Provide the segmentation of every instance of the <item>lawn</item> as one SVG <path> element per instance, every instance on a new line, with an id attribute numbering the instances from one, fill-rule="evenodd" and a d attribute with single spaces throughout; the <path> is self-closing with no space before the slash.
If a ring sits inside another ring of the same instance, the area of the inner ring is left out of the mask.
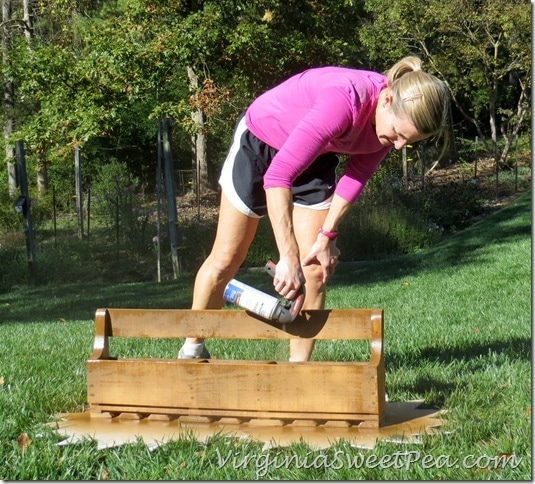
<path id="1" fill-rule="evenodd" d="M 57 413 L 81 411 L 85 403 L 85 361 L 91 352 L 94 312 L 98 307 L 187 308 L 191 298 L 192 275 L 173 282 L 128 284 L 87 283 L 34 287 L 19 287 L 0 296 L 0 480 L 174 480 L 271 479 L 314 480 L 531 480 L 531 197 L 528 193 L 512 204 L 428 250 L 395 259 L 364 263 L 347 263 L 339 267 L 328 292 L 328 308 L 382 307 L 385 314 L 385 346 L 386 386 L 390 401 L 424 400 L 425 405 L 447 411 L 442 433 L 424 436 L 422 444 L 378 443 L 373 450 L 355 449 L 342 441 L 323 451 L 313 451 L 302 441 L 289 447 L 263 450 L 261 444 L 215 436 L 206 446 L 187 438 L 150 451 L 141 442 L 101 451 L 90 441 L 69 446 L 58 446 L 59 436 L 46 426 Z M 237 348 L 220 341 L 208 342 L 210 351 L 223 357 L 247 358 L 262 351 L 285 357 L 287 349 L 269 344 L 263 348 L 256 342 L 242 343 Z M 312 358 L 319 360 L 350 360 L 355 352 L 348 342 L 319 341 Z M 140 351 L 159 356 L 177 353 L 179 342 L 167 341 L 153 347 L 148 341 Z M 244 271 L 238 278 L 267 291 L 271 278 L 258 272 Z"/>

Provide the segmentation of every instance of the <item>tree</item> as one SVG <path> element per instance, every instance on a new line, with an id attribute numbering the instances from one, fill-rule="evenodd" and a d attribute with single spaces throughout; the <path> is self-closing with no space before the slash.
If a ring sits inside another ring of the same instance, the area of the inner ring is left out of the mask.
<path id="1" fill-rule="evenodd" d="M 531 88 L 530 47 L 531 43 L 530 8 L 527 0 L 456 0 L 449 2 L 431 0 L 423 6 L 413 0 L 402 0 L 395 2 L 387 2 L 383 0 L 366 0 L 366 7 L 373 17 L 360 36 L 375 58 L 397 58 L 410 52 L 419 54 L 433 71 L 448 82 L 454 102 L 459 112 L 475 129 L 480 138 L 485 142 L 490 138 L 491 144 L 490 151 L 503 162 L 506 157 L 512 140 L 526 120 L 529 110 L 529 93 Z M 505 142 L 502 152 L 498 153 L 498 134 L 501 129 Z M 514 85 L 509 84 L 509 79 L 514 79 Z M 391 39 L 397 40 L 394 46 Z"/>
<path id="2" fill-rule="evenodd" d="M 199 159 L 202 190 L 212 185 L 210 177 L 223 159 L 236 115 L 259 93 L 299 70 L 316 65 L 334 64 L 359 66 L 367 64 L 356 39 L 362 13 L 358 3 L 344 0 L 323 4 L 314 0 L 255 0 L 246 2 L 237 0 L 207 0 L 202 2 L 144 1 L 140 0 L 103 2 L 64 0 L 52 0 L 45 4 L 52 6 L 50 15 L 40 9 L 35 28 L 39 34 L 33 39 L 31 59 L 19 49 L 16 76 L 20 83 L 20 100 L 25 102 L 27 117 L 22 113 L 17 134 L 30 142 L 35 151 L 46 151 L 48 160 L 67 156 L 72 161 L 72 146 L 119 148 L 131 142 L 140 152 L 148 148 L 142 142 L 153 142 L 158 119 L 169 117 L 174 120 L 174 136 L 180 137 L 177 149 Z M 65 19 L 65 28 L 57 29 L 61 19 Z"/>
<path id="3" fill-rule="evenodd" d="M 36 154 L 37 187 L 41 193 L 47 190 L 47 173 L 49 150 L 55 145 L 68 144 L 62 136 L 65 131 L 60 125 L 65 122 L 60 110 L 68 111 L 72 97 L 64 104 L 59 103 L 56 110 L 50 108 L 59 99 L 68 97 L 72 92 L 65 88 L 65 81 L 72 64 L 68 63 L 60 69 L 58 60 L 75 59 L 78 45 L 76 22 L 79 10 L 86 15 L 103 2 L 92 0 L 50 0 L 44 1 L 18 0 L 3 0 L 4 17 L 13 17 L 3 23 L 4 85 L 5 96 L 4 113 L 4 135 L 8 172 L 14 138 L 26 140 L 30 152 Z M 14 182 L 9 175 L 10 187 Z"/>
<path id="4" fill-rule="evenodd" d="M 304 0 L 289 2 L 273 0 L 269 1 L 255 1 L 218 0 L 200 2 L 186 11 L 182 18 L 178 15 L 173 16 L 177 21 L 167 36 L 167 52 L 175 52 L 178 60 L 186 66 L 193 92 L 188 104 L 182 103 L 179 107 L 184 121 L 188 109 L 194 121 L 191 128 L 197 148 L 195 152 L 198 159 L 194 166 L 200 166 L 201 173 L 207 175 L 209 171 L 204 156 L 208 133 L 213 132 L 218 117 L 229 128 L 233 126 L 236 112 L 244 109 L 257 94 L 301 69 L 324 64 L 346 64 L 351 61 L 359 64 L 355 54 L 358 50 L 353 41 L 360 21 L 360 10 L 351 2 L 331 2 L 327 7 L 316 1 Z M 202 188 L 207 187 L 209 182 L 201 180 Z M 229 110 L 229 100 L 234 107 Z"/>

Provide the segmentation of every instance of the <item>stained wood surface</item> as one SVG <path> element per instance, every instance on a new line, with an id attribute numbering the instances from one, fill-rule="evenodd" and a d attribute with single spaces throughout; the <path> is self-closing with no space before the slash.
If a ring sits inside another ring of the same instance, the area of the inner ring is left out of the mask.
<path id="1" fill-rule="evenodd" d="M 192 310 L 98 309 L 97 318 L 107 313 L 113 322 L 109 336 L 134 337 L 175 338 L 194 337 L 236 339 L 282 339 L 297 338 L 332 339 L 372 339 L 374 329 L 370 321 L 382 322 L 382 309 L 347 309 L 302 311 L 294 321 L 285 325 L 266 320 L 244 310 Z"/>
<path id="2" fill-rule="evenodd" d="M 354 309 L 303 311 L 294 322 L 284 326 L 259 318 L 240 310 L 177 310 L 99 309 L 96 314 L 94 351 L 87 363 L 87 395 L 91 410 L 95 412 L 183 415 L 244 418 L 295 419 L 312 422 L 320 420 L 363 421 L 366 426 L 378 427 L 385 404 L 383 352 L 383 314 L 381 309 Z M 269 339 L 288 339 L 293 338 L 370 340 L 370 359 L 366 362 L 310 362 L 294 363 L 274 361 L 149 359 L 133 358 L 116 359 L 109 352 L 109 337 L 182 338 L 189 336 L 208 338 Z"/>
<path id="3" fill-rule="evenodd" d="M 239 411 L 253 411 L 260 408 L 270 412 L 352 413 L 356 407 L 362 413 L 373 413 L 379 411 L 376 378 L 376 369 L 366 363 L 332 363 L 302 364 L 217 360 L 211 362 L 146 359 L 123 359 L 118 361 L 104 360 L 91 364 L 87 383 L 89 400 L 110 404 L 120 404 L 126 402 L 130 405 L 206 409 L 227 409 Z"/>
<path id="4" fill-rule="evenodd" d="M 128 309 L 97 309 L 95 319 L 95 335 L 92 359 L 108 358 L 108 337 L 166 338 L 184 338 L 188 337 L 234 339 L 285 339 L 300 338 L 323 339 L 346 339 L 371 340 L 372 352 L 372 360 L 382 353 L 383 329 L 383 311 L 379 309 L 346 309 L 303 311 L 293 322 L 285 325 L 266 320 L 244 310 L 196 310 Z"/>

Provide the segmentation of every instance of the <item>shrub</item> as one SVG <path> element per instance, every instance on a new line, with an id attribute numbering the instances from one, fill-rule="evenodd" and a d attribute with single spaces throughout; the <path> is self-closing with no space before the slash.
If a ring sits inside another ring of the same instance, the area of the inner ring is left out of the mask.
<path id="1" fill-rule="evenodd" d="M 0 188 L 0 233 L 9 231 L 13 231 L 21 228 L 21 216 L 14 211 L 14 203 L 16 198 L 9 195 L 6 185 L 6 188 Z"/>
<path id="2" fill-rule="evenodd" d="M 112 159 L 109 163 L 102 165 L 95 181 L 92 186 L 92 206 L 93 214 L 101 218 L 104 224 L 109 230 L 108 234 L 112 237 L 122 236 L 126 243 L 126 249 L 131 250 L 138 254 L 146 253 L 153 249 L 152 230 L 149 230 L 150 222 L 154 211 L 148 204 L 143 189 L 137 177 L 133 176 L 125 163 Z"/>
<path id="3" fill-rule="evenodd" d="M 337 245 L 341 251 L 341 260 L 349 261 L 384 258 L 396 255 L 410 253 L 429 247 L 438 241 L 442 235 L 441 230 L 422 221 L 412 213 L 402 206 L 379 204 L 373 204 L 368 200 L 354 206 L 342 224 Z"/>
<path id="4" fill-rule="evenodd" d="M 29 279 L 29 273 L 27 263 L 27 257 L 24 236 L 22 231 L 18 232 L 4 232 L 0 237 L 0 292 L 6 292 L 14 286 L 27 283 Z"/>

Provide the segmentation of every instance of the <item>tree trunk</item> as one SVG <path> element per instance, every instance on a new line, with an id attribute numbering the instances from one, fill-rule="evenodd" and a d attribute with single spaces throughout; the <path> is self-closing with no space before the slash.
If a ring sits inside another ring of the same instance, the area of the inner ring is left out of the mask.
<path id="1" fill-rule="evenodd" d="M 504 141 L 504 147 L 500 156 L 499 162 L 501 166 L 507 165 L 507 158 L 513 141 L 519 134 L 525 118 L 528 113 L 531 106 L 527 101 L 528 95 L 525 83 L 519 80 L 519 83 L 521 90 L 519 98 L 517 102 L 517 109 L 516 116 L 511 116 L 510 122 L 506 126 L 502 126 L 502 134 Z"/>
<path id="2" fill-rule="evenodd" d="M 196 127 L 196 133 L 192 136 L 193 154 L 193 170 L 196 175 L 194 178 L 196 183 L 195 190 L 197 194 L 203 194 L 211 190 L 208 174 L 207 149 L 207 144 L 205 130 L 205 117 L 201 107 L 192 111 L 191 115 Z M 190 84 L 190 90 L 194 93 L 198 91 L 199 87 L 199 79 L 195 72 L 191 67 L 187 67 L 187 71 Z"/>
<path id="3" fill-rule="evenodd" d="M 497 137 L 496 104 L 498 96 L 498 81 L 497 74 L 493 72 L 493 67 L 487 64 L 486 68 L 492 83 L 490 87 L 489 104 L 491 137 L 492 141 L 493 153 L 494 158 L 497 160 L 497 154 L 498 150 L 497 143 Z M 499 40 L 494 42 L 493 41 L 494 53 L 494 61 L 496 62 L 498 58 L 499 46 Z"/>
<path id="4" fill-rule="evenodd" d="M 14 103 L 14 89 L 13 84 L 9 78 L 4 77 L 4 126 L 3 130 L 5 145 L 5 160 L 7 164 L 8 183 L 9 193 L 14 196 L 17 191 L 18 184 L 15 159 L 16 160 L 15 146 L 11 138 L 14 128 L 14 119 L 13 115 Z M 10 33 L 5 26 L 2 30 L 2 58 L 4 66 L 8 66 L 11 45 L 10 38 Z M 2 22 L 7 23 L 11 18 L 11 0 L 2 0 Z"/>
<path id="5" fill-rule="evenodd" d="M 163 157 L 165 177 L 168 215 L 169 236 L 174 279 L 177 279 L 181 272 L 180 261 L 178 255 L 177 211 L 174 178 L 174 173 L 171 143 L 171 127 L 169 118 L 164 118 L 161 123 L 161 133 Z"/>
<path id="6" fill-rule="evenodd" d="M 23 0 L 23 13 L 24 29 L 24 33 L 28 42 L 32 39 L 33 35 L 33 28 L 32 21 L 30 13 L 30 6 L 31 0 Z"/>
<path id="7" fill-rule="evenodd" d="M 48 187 L 48 179 L 47 168 L 48 164 L 45 157 L 45 148 L 39 147 L 36 151 L 36 166 L 37 184 L 38 194 L 43 195 L 47 193 Z"/>

